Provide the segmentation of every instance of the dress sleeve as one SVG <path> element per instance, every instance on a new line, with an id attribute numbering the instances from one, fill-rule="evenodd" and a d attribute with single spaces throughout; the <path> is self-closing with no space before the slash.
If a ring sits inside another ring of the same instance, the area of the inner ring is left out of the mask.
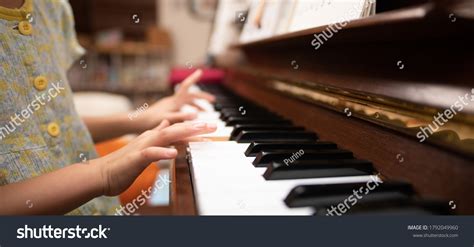
<path id="1" fill-rule="evenodd" d="M 64 38 L 64 42 L 62 42 L 64 54 L 63 52 L 62 56 L 63 60 L 62 63 L 66 72 L 72 65 L 72 64 L 85 54 L 85 49 L 78 43 L 75 27 L 73 12 L 68 0 L 59 0 L 60 8 L 61 10 L 60 23 L 62 30 L 62 37 Z"/>

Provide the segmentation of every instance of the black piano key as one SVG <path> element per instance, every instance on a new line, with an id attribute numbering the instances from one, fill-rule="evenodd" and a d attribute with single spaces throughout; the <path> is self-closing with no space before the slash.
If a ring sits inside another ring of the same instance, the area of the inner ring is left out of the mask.
<path id="1" fill-rule="evenodd" d="M 349 207 L 354 205 L 360 201 L 368 202 L 372 202 L 390 200 L 403 200 L 412 196 L 414 192 L 413 191 L 412 186 L 406 183 L 392 182 L 384 182 L 371 181 L 364 183 L 331 184 L 317 185 L 303 185 L 293 188 L 284 201 L 288 207 L 304 207 L 308 206 L 319 207 L 327 207 L 336 206 L 341 203 Z"/>
<path id="2" fill-rule="evenodd" d="M 271 143 L 265 142 L 252 142 L 249 146 L 245 152 L 246 157 L 255 157 L 259 152 L 264 151 L 275 151 L 296 150 L 302 149 L 305 150 L 312 150 L 333 149 L 337 149 L 337 144 L 330 142 L 319 141 L 315 142 L 310 141 L 305 143 L 289 143 L 284 141 L 282 142 L 275 142 Z"/>
<path id="3" fill-rule="evenodd" d="M 214 107 L 216 111 L 221 111 L 224 109 L 230 108 L 234 109 L 238 109 L 241 107 L 243 107 L 243 109 L 248 108 L 250 108 L 249 103 L 245 101 L 237 102 L 233 101 L 219 100 L 219 99 L 214 103 Z"/>
<path id="4" fill-rule="evenodd" d="M 353 159 L 343 159 L 341 160 L 314 160 L 310 161 L 306 160 L 297 160 L 292 163 L 274 162 L 267 166 L 265 173 L 263 175 L 266 180 L 294 179 L 313 178 L 336 177 L 370 175 L 375 171 L 370 161 Z"/>
<path id="5" fill-rule="evenodd" d="M 307 150 L 302 149 L 298 150 L 282 152 L 259 152 L 253 162 L 254 167 L 265 167 L 269 164 L 273 162 L 281 162 L 285 163 L 285 159 L 291 165 L 292 161 L 299 160 L 315 160 L 338 159 L 349 159 L 353 158 L 353 153 L 347 150 L 338 149 L 316 150 Z M 300 151 L 303 150 L 303 152 Z"/>
<path id="6" fill-rule="evenodd" d="M 235 140 L 236 137 L 243 131 L 265 130 L 273 130 L 294 131 L 304 131 L 303 127 L 294 126 L 287 124 L 249 124 L 245 125 L 238 125 L 234 126 L 233 130 L 230 135 L 230 140 Z"/>
<path id="7" fill-rule="evenodd" d="M 247 112 L 250 113 L 255 112 L 259 112 L 272 113 L 271 111 L 258 105 L 253 104 L 246 102 L 239 102 L 235 103 L 228 102 L 224 103 L 223 104 L 227 107 L 223 107 L 219 112 L 224 113 L 222 114 L 227 114 L 239 112 L 239 107 L 241 112 L 242 108 L 248 110 Z"/>
<path id="8" fill-rule="evenodd" d="M 329 216 L 352 215 L 368 216 L 373 215 L 390 215 L 394 216 L 399 215 L 451 215 L 452 211 L 449 207 L 447 202 L 439 201 L 414 199 L 408 198 L 407 199 L 397 200 L 390 200 L 371 202 L 367 202 L 361 201 L 347 209 L 340 210 L 336 208 L 320 207 L 315 208 L 315 215 L 320 216 Z"/>
<path id="9" fill-rule="evenodd" d="M 224 95 L 219 95 L 215 102 L 217 104 L 221 104 L 222 106 L 233 107 L 241 105 L 244 106 L 250 106 L 248 107 L 255 106 L 259 106 L 245 99 L 238 97 L 237 97 L 234 95 L 230 96 Z"/>
<path id="10" fill-rule="evenodd" d="M 245 107 L 238 106 L 235 108 L 223 108 L 220 112 L 222 117 L 237 116 L 242 115 L 242 110 L 245 110 L 245 114 L 250 114 L 248 115 L 255 114 L 261 114 L 272 115 L 277 116 L 277 114 L 273 113 L 262 108 L 256 107 L 249 109 L 247 106 L 246 110 Z M 240 107 L 240 111 L 239 109 Z"/>
<path id="11" fill-rule="evenodd" d="M 246 109 L 245 111 L 229 113 L 221 114 L 220 119 L 225 122 L 232 120 L 232 118 L 240 117 L 251 118 L 264 118 L 281 119 L 281 117 L 277 115 L 272 113 L 259 111 L 257 112 L 251 112 L 249 113 Z"/>
<path id="12" fill-rule="evenodd" d="M 271 112 L 266 109 L 259 106 L 253 105 L 252 106 L 246 105 L 230 105 L 232 106 L 222 108 L 219 112 L 223 115 L 227 116 L 229 115 L 238 114 L 242 114 L 242 111 L 245 110 L 245 114 L 259 114 L 257 113 L 263 114 L 274 115 L 278 115 L 272 112 Z"/>
<path id="13" fill-rule="evenodd" d="M 266 109 L 256 108 L 252 109 L 244 108 L 237 107 L 236 109 L 230 109 L 226 108 L 221 111 L 220 110 L 221 115 L 220 118 L 222 119 L 226 119 L 233 116 L 243 116 L 247 117 L 252 116 L 265 116 L 278 117 L 279 115 L 275 113 L 265 110 Z M 243 109 L 244 110 L 246 111 L 244 113 Z"/>
<path id="14" fill-rule="evenodd" d="M 238 124 L 257 124 L 261 123 L 262 124 L 269 124 L 276 123 L 280 124 L 281 123 L 292 124 L 290 120 L 285 119 L 278 117 L 263 117 L 265 116 L 259 117 L 249 117 L 242 116 L 238 117 L 232 117 L 228 118 L 226 122 L 226 126 L 234 126 Z"/>
<path id="15" fill-rule="evenodd" d="M 223 92 L 232 93 L 231 91 L 220 83 L 198 83 L 197 86 L 202 90 L 208 92 L 210 91 L 215 92 Z"/>
<path id="16" fill-rule="evenodd" d="M 306 131 L 287 131 L 279 130 L 267 131 L 252 130 L 248 131 L 241 131 L 240 134 L 235 137 L 235 141 L 242 143 L 249 143 L 253 141 L 262 141 L 269 142 L 278 141 L 297 142 L 301 142 L 316 141 L 318 137 L 315 133 Z"/>

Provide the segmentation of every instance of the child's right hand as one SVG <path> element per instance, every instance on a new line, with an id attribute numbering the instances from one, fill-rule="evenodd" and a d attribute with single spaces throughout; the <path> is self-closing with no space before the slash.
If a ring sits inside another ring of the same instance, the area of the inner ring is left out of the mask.
<path id="1" fill-rule="evenodd" d="M 156 128 L 145 132 L 136 138 L 126 146 L 106 156 L 90 161 L 90 165 L 95 165 L 102 177 L 103 191 L 102 195 L 114 196 L 119 194 L 128 188 L 142 171 L 152 162 L 164 159 L 172 159 L 176 157 L 178 151 L 167 147 L 176 142 L 185 140 L 196 135 L 214 132 L 216 128 L 215 124 L 197 123 L 181 123 L 170 126 L 169 122 L 165 120 Z"/>

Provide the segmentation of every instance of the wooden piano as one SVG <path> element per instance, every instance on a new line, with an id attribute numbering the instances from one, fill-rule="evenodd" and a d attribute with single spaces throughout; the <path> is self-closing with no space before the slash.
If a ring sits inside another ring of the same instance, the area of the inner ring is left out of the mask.
<path id="1" fill-rule="evenodd" d="M 223 85 L 236 100 L 231 99 L 235 119 L 249 118 L 264 119 L 268 115 L 250 114 L 253 110 L 262 108 L 310 132 L 317 134 L 317 142 L 329 142 L 337 144 L 337 149 L 351 151 L 354 159 L 370 161 L 373 167 L 372 175 L 376 174 L 390 192 L 390 184 L 408 194 L 411 202 L 401 203 L 395 198 L 389 206 L 375 196 L 373 202 L 360 200 L 360 207 L 353 205 L 355 213 L 370 213 L 380 207 L 388 210 L 380 212 L 396 212 L 397 205 L 408 206 L 415 199 L 417 206 L 435 205 L 435 214 L 474 214 L 474 49 L 474 1 L 416 1 L 421 3 L 350 22 L 316 50 L 314 44 L 316 37 L 329 27 L 324 26 L 277 36 L 253 42 L 235 45 L 225 55 L 218 58 L 217 65 L 228 72 Z M 166 213 L 182 215 L 209 214 L 234 214 L 234 207 L 242 210 L 242 214 L 262 214 L 270 200 L 264 197 L 274 192 L 268 191 L 257 196 L 239 195 L 250 182 L 245 175 L 239 180 L 233 180 L 234 170 L 216 166 L 215 176 L 226 177 L 213 183 L 213 177 L 203 178 L 204 174 L 215 174 L 208 171 L 198 173 L 196 159 L 204 157 L 203 153 L 193 154 L 200 146 L 191 145 L 179 147 L 180 155 L 172 167 L 173 178 L 170 209 Z M 295 188 L 283 198 L 287 206 L 292 204 L 291 197 L 306 206 L 325 199 L 321 196 L 305 200 L 312 189 L 326 195 L 336 193 L 329 184 L 326 191 L 321 191 L 322 187 Z M 233 154 L 227 153 L 228 159 L 223 159 L 222 151 L 217 148 L 208 155 L 224 166 L 238 162 Z M 218 189 L 222 196 L 222 206 L 217 199 L 207 198 Z M 242 163 L 250 168 L 251 164 L 241 148 Z M 254 201 L 258 196 L 263 204 L 254 212 Z M 270 163 L 266 169 L 286 169 L 282 166 Z M 240 146 L 249 144 L 257 131 L 248 131 L 250 139 Z M 226 187 L 225 182 L 237 182 L 241 185 Z M 226 141 L 209 146 L 224 148 Z M 287 164 L 287 170 L 297 166 L 298 158 L 294 164 Z M 304 186 L 308 175 L 299 182 Z M 234 196 L 235 202 L 229 206 L 229 202 Z M 418 211 L 409 210 L 401 212 L 413 213 Z M 301 161 L 302 166 L 309 163 Z M 279 143 L 286 142 L 284 137 Z"/>

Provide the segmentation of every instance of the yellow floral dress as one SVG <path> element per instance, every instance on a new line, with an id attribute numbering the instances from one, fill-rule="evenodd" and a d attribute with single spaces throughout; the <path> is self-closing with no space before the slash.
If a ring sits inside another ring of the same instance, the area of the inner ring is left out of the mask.
<path id="1" fill-rule="evenodd" d="M 96 157 L 93 141 L 87 129 L 76 112 L 66 74 L 71 65 L 85 52 L 76 40 L 72 11 L 68 2 L 64 0 L 26 0 L 20 9 L 11 9 L 0 7 L 0 185 L 13 183 L 37 176 L 76 163 Z M 100 197 L 93 200 L 74 210 L 69 214 L 112 214 L 117 202 L 115 198 Z M 25 208 L 35 202 L 25 202 Z"/>

